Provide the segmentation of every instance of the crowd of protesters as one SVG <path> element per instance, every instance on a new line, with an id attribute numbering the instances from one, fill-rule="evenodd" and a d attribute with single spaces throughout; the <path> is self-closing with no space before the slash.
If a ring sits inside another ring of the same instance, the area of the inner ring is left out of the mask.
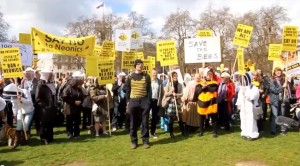
<path id="1" fill-rule="evenodd" d="M 167 74 L 159 74 L 157 69 L 152 69 L 151 76 L 143 71 L 143 61 L 138 59 L 134 62 L 134 71 L 127 75 L 123 72 L 115 74 L 115 82 L 111 87 L 102 84 L 95 77 L 86 77 L 83 72 L 77 71 L 71 74 L 67 73 L 55 81 L 53 71 L 45 69 L 36 71 L 31 68 L 24 70 L 24 79 L 4 79 L 0 80 L 1 88 L 1 109 L 0 113 L 1 125 L 15 126 L 17 137 L 25 136 L 27 141 L 34 132 L 30 129 L 35 129 L 36 134 L 40 136 L 41 144 L 48 144 L 56 140 L 53 136 L 53 128 L 59 126 L 65 126 L 67 139 L 79 139 L 81 131 L 86 130 L 96 137 L 108 135 L 107 124 L 111 124 L 112 131 L 124 129 L 129 132 L 131 143 L 131 149 L 138 148 L 138 140 L 137 131 L 141 128 L 141 137 L 144 148 L 150 148 L 149 138 L 158 139 L 157 124 L 161 123 L 161 129 L 168 131 L 170 138 L 174 138 L 174 123 L 177 122 L 182 136 L 186 137 L 193 131 L 198 131 L 198 136 L 202 137 L 209 134 L 204 132 L 211 128 L 213 137 L 218 137 L 221 129 L 225 132 L 233 132 L 232 127 L 238 116 L 240 120 L 241 138 L 249 140 L 257 140 L 261 133 L 268 130 L 272 136 L 280 132 L 285 136 L 289 127 L 300 127 L 297 121 L 300 117 L 299 109 L 295 110 L 292 125 L 287 126 L 284 121 L 276 120 L 277 117 L 291 118 L 290 108 L 300 97 L 300 85 L 294 85 L 294 77 L 286 77 L 284 73 L 280 68 L 276 68 L 270 77 L 264 74 L 262 70 L 248 71 L 243 75 L 226 71 L 219 72 L 209 67 L 201 69 L 199 73 L 191 74 L 186 73 L 182 82 L 178 79 L 179 73 L 172 71 Z M 270 119 L 270 127 L 266 126 L 266 119 Z M 269 117 L 267 112 L 270 110 Z M 27 144 L 24 142 L 18 144 Z"/>

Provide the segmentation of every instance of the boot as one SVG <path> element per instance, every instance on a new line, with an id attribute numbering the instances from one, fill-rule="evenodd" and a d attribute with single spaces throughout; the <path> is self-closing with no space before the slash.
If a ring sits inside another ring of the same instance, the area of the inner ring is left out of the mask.
<path id="1" fill-rule="evenodd" d="M 169 123 L 169 125 L 170 137 L 173 138 L 175 137 L 173 133 L 173 123 Z"/>
<path id="2" fill-rule="evenodd" d="M 187 137 L 188 135 L 189 137 L 189 126 L 185 124 L 184 130 Z"/>
<path id="3" fill-rule="evenodd" d="M 14 139 L 13 140 L 13 149 L 15 149 L 18 145 L 19 147 L 19 142 L 21 138 L 21 131 L 17 130 L 16 131 L 16 135 Z"/>
<path id="4" fill-rule="evenodd" d="M 182 121 L 177 122 L 179 123 L 180 131 L 181 129 L 182 136 L 186 136 L 184 124 Z"/>

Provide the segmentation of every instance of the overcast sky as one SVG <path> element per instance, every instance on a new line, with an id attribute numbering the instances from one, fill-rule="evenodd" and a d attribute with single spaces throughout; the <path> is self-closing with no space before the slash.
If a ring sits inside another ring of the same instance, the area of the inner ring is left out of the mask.
<path id="1" fill-rule="evenodd" d="M 232 14 L 241 15 L 250 10 L 254 11 L 259 9 L 262 7 L 270 7 L 276 5 L 282 6 L 287 9 L 287 15 L 291 18 L 291 22 L 285 24 L 300 26 L 300 16 L 299 12 L 300 8 L 300 1 L 296 0 L 1 0 L 0 7 L 0 11 L 4 14 L 4 18 L 10 25 L 9 36 L 18 36 L 19 33 L 29 33 L 31 27 L 35 27 L 47 32 L 59 35 L 63 35 L 67 23 L 74 21 L 80 16 L 92 17 L 94 14 L 100 18 L 102 16 L 103 8 L 96 9 L 96 7 L 104 2 L 105 6 L 104 11 L 106 13 L 113 13 L 121 16 L 125 16 L 131 11 L 135 11 L 149 19 L 152 24 L 152 29 L 157 33 L 159 33 L 165 21 L 165 19 L 170 13 L 175 12 L 177 8 L 189 10 L 194 18 L 199 18 L 200 13 L 211 3 L 213 4 L 214 8 L 220 8 L 225 6 L 230 7 Z"/>

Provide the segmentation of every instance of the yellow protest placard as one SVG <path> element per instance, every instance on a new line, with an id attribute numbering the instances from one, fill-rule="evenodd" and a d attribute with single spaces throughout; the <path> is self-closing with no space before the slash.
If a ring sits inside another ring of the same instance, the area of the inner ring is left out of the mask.
<path id="1" fill-rule="evenodd" d="M 172 40 L 166 40 L 162 41 L 158 41 L 156 44 L 157 48 L 157 58 L 160 62 L 161 66 L 165 66 L 176 65 L 178 64 L 177 53 L 175 45 L 175 42 Z"/>
<path id="2" fill-rule="evenodd" d="M 2 69 L 4 78 L 12 78 L 23 77 L 22 67 L 22 63 L 20 55 L 20 51 L 18 47 L 14 47 L 10 48 L 2 48 L 0 49 L 0 53 L 2 65 Z"/>
<path id="3" fill-rule="evenodd" d="M 142 52 L 136 52 L 136 59 L 140 59 L 143 60 L 144 58 L 144 53 Z"/>
<path id="4" fill-rule="evenodd" d="M 238 68 L 239 73 L 243 75 L 245 74 L 245 70 L 244 59 L 244 49 L 242 48 L 238 48 L 237 50 L 237 54 Z"/>
<path id="5" fill-rule="evenodd" d="M 34 54 L 52 52 L 50 53 L 58 54 L 74 56 L 90 56 L 93 54 L 95 42 L 95 36 L 90 36 L 78 38 L 69 38 L 56 36 L 42 31 L 32 27 L 31 31 L 31 35 L 33 50 Z"/>
<path id="6" fill-rule="evenodd" d="M 143 71 L 151 76 L 152 75 L 151 72 L 153 68 L 153 64 L 151 59 L 144 59 L 143 62 Z"/>
<path id="7" fill-rule="evenodd" d="M 129 70 L 133 68 L 134 66 L 134 62 L 136 58 L 136 52 L 122 52 L 122 69 L 127 69 Z"/>
<path id="8" fill-rule="evenodd" d="M 280 57 L 282 49 L 282 44 L 269 44 L 268 60 L 274 60 L 272 61 L 276 60 L 280 60 Z"/>
<path id="9" fill-rule="evenodd" d="M 213 35 L 213 31 L 211 30 L 198 30 L 197 33 L 197 37 L 212 37 Z"/>
<path id="10" fill-rule="evenodd" d="M 19 33 L 19 43 L 22 44 L 27 44 L 31 45 L 31 34 L 23 33 Z"/>
<path id="11" fill-rule="evenodd" d="M 98 62 L 98 60 L 101 58 L 94 56 L 89 56 L 87 57 L 86 58 L 86 76 L 87 76 L 97 77 L 98 75 L 98 71 L 94 68 L 97 68 Z"/>
<path id="12" fill-rule="evenodd" d="M 293 51 L 297 50 L 298 38 L 298 27 L 296 26 L 284 26 L 283 31 L 282 46 L 282 50 L 285 51 Z"/>
<path id="13" fill-rule="evenodd" d="M 251 26 L 246 25 L 242 24 L 238 24 L 235 34 L 234 40 L 233 41 L 233 45 L 241 46 L 244 47 L 248 47 L 251 36 L 253 29 L 253 27 Z"/>
<path id="14" fill-rule="evenodd" d="M 102 51 L 100 55 L 100 58 L 102 58 L 106 60 L 115 60 L 115 53 L 114 49 L 115 45 L 114 42 L 110 41 L 105 41 L 103 42 Z"/>
<path id="15" fill-rule="evenodd" d="M 96 45 L 95 44 L 94 49 L 92 56 L 96 57 L 100 57 L 100 55 L 102 51 L 102 46 Z"/>
<path id="16" fill-rule="evenodd" d="M 105 60 L 101 59 L 99 60 L 98 61 L 98 81 L 100 85 L 109 84 L 114 83 L 114 61 L 112 60 Z"/>

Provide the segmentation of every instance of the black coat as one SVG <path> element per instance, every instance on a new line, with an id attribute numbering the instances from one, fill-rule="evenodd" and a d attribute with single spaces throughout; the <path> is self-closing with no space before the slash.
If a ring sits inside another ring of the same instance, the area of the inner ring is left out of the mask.
<path id="1" fill-rule="evenodd" d="M 54 120 L 56 112 L 55 103 L 55 95 L 53 95 L 51 89 L 49 88 L 44 80 L 40 80 L 37 85 L 35 96 L 37 111 L 41 121 L 46 122 L 51 122 Z"/>

